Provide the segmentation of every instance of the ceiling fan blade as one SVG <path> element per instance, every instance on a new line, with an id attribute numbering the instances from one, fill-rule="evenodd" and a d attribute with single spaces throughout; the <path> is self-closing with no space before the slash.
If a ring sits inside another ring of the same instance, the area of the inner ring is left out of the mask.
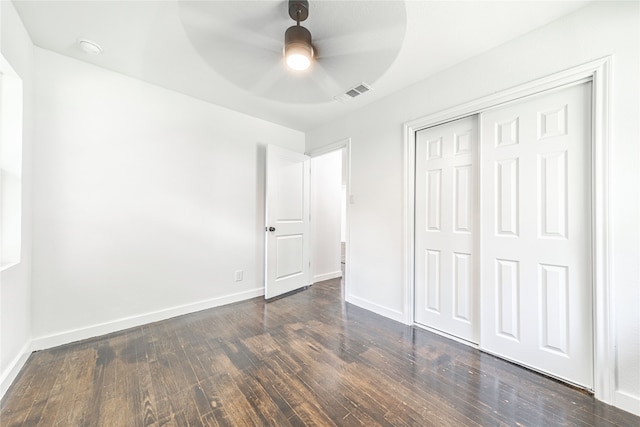
<path id="1" fill-rule="evenodd" d="M 374 31 L 358 32 L 340 36 L 332 35 L 314 40 L 314 45 L 317 46 L 318 57 L 323 58 L 337 56 L 344 56 L 366 52 L 383 51 L 395 49 L 402 44 L 404 37 L 404 32 L 392 27 L 388 27 L 380 31 Z"/>
<path id="2" fill-rule="evenodd" d="M 342 84 L 334 78 L 334 74 L 327 69 L 322 62 L 316 61 L 310 77 L 321 91 L 326 94 L 328 100 L 332 100 L 336 96 L 340 94 L 344 89 Z"/>
<path id="3" fill-rule="evenodd" d="M 220 48 L 233 46 L 226 46 L 229 42 L 257 46 L 270 49 L 281 48 L 283 37 L 282 25 L 277 23 L 280 9 L 272 7 L 280 2 L 245 2 L 241 1 L 229 2 L 179 1 L 180 20 L 187 35 L 196 46 L 211 45 L 216 45 Z"/>
<path id="4" fill-rule="evenodd" d="M 386 31 L 391 28 L 398 29 L 403 34 L 406 27 L 406 12 L 405 1 L 370 1 L 310 1 L 309 19 L 304 23 L 316 38 L 323 38 L 331 36 L 342 37 L 348 37 L 356 33 L 367 32 L 372 33 Z"/>
<path id="5" fill-rule="evenodd" d="M 264 96 L 277 85 L 282 78 L 282 62 L 276 62 L 266 71 L 268 72 L 261 74 L 258 78 L 248 85 L 249 90 Z"/>
<path id="6" fill-rule="evenodd" d="M 303 73 L 283 70 L 284 65 L 281 57 L 271 68 L 254 80 L 247 83 L 246 89 L 266 98 L 272 98 L 277 96 L 279 100 L 286 102 L 305 103 L 320 103 L 333 101 L 334 96 L 339 95 L 342 91 L 341 86 L 323 66 L 317 62 L 313 64 L 312 68 Z"/>

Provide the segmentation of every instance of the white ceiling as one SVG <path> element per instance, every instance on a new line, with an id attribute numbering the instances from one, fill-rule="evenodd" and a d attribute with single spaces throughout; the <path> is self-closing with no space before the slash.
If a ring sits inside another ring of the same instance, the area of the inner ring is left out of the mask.
<path id="1" fill-rule="evenodd" d="M 35 45 L 216 104 L 302 131 L 310 130 L 410 85 L 466 59 L 499 45 L 585 6 L 589 1 L 385 1 L 370 0 L 348 1 L 310 0 L 310 18 L 302 24 L 310 29 L 319 52 L 318 62 L 310 74 L 294 74 L 284 69 L 281 59 L 282 42 L 286 28 L 295 23 L 288 17 L 286 0 L 237 1 L 99 1 L 13 0 L 15 5 Z M 373 90 L 343 104 L 332 98 L 363 81 L 373 86 Z M 77 41 L 84 38 L 97 42 L 104 49 L 100 56 L 87 55 L 78 46 Z"/>

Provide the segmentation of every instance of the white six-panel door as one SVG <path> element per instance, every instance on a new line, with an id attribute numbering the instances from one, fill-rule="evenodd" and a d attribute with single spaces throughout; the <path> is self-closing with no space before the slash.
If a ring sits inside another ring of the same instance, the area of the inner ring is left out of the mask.
<path id="1" fill-rule="evenodd" d="M 415 322 L 474 343 L 482 349 L 589 389 L 593 388 L 593 336 L 591 247 L 591 84 L 585 83 L 548 92 L 486 111 L 478 115 L 416 132 L 415 233 Z M 478 147 L 481 161 L 475 162 Z"/>
<path id="2" fill-rule="evenodd" d="M 593 386 L 591 242 L 591 187 L 590 82 L 532 97 L 524 101 L 487 111 L 481 114 L 481 249 L 482 278 L 481 348 L 501 356 L 588 388 Z"/>
<path id="3" fill-rule="evenodd" d="M 469 117 L 420 131 L 416 135 L 416 170 L 415 303 L 415 322 L 475 343 L 478 342 L 477 314 L 476 245 L 478 203 L 477 198 L 476 160 L 477 144 L 476 117 Z"/>

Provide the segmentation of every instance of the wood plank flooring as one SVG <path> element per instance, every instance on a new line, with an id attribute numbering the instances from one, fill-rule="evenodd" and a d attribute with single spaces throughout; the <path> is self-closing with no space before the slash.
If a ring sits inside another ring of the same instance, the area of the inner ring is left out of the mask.
<path id="1" fill-rule="evenodd" d="M 592 396 L 545 377 L 434 334 L 394 322 L 341 301 L 341 283 L 338 279 L 319 283 L 302 292 L 266 304 L 259 298 L 192 314 L 32 354 L 25 367 L 1 403 L 0 423 L 3 427 L 24 426 L 459 426 L 640 426 L 640 418 L 597 401 Z"/>

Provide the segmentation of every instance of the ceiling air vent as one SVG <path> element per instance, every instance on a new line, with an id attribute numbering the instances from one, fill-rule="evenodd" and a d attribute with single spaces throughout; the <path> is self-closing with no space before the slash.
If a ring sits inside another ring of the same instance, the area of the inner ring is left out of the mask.
<path id="1" fill-rule="evenodd" d="M 344 93 L 333 98 L 340 102 L 344 103 L 349 100 L 357 97 L 371 90 L 371 86 L 363 82 L 349 89 Z"/>

